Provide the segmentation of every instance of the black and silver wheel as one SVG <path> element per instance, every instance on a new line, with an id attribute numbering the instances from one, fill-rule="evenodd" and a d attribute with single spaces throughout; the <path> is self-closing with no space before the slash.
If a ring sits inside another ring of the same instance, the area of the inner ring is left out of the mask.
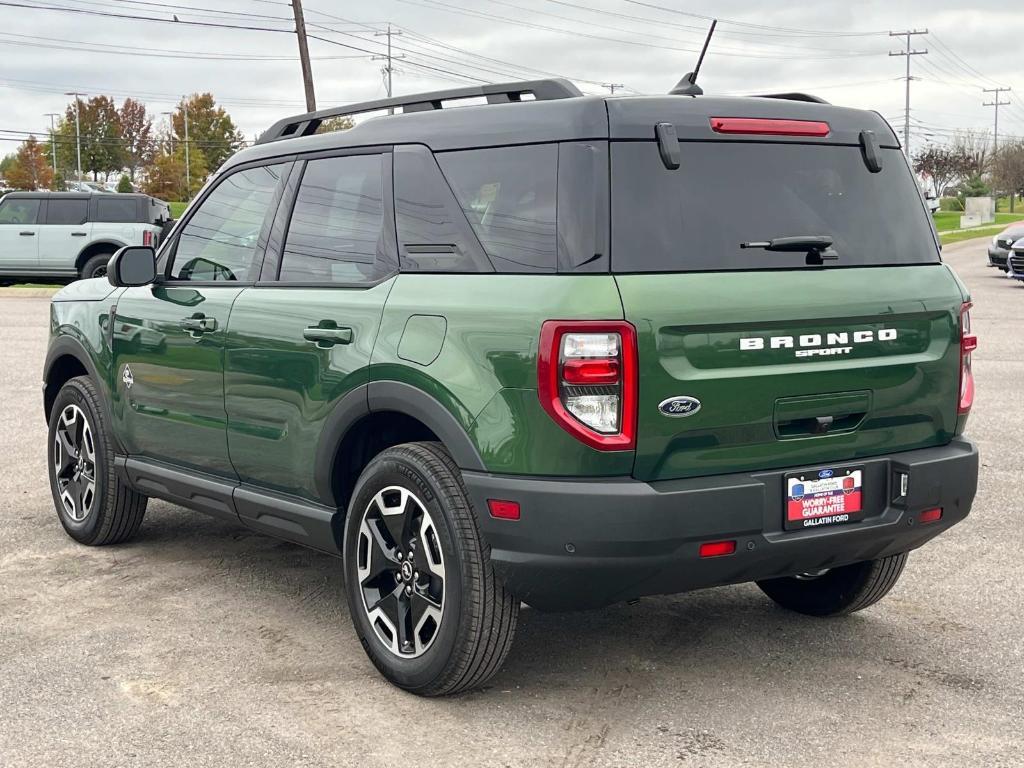
<path id="1" fill-rule="evenodd" d="M 81 270 L 81 279 L 88 279 L 92 278 L 105 277 L 107 273 L 107 266 L 110 259 L 113 254 L 109 252 L 98 254 L 88 259 L 83 266 Z"/>
<path id="2" fill-rule="evenodd" d="M 92 428 L 84 411 L 76 403 L 68 403 L 58 415 L 52 449 L 54 470 L 57 493 L 65 516 L 74 523 L 83 523 L 95 503 L 96 477 L 96 457 Z"/>
<path id="3" fill-rule="evenodd" d="M 435 443 L 410 443 L 390 448 L 374 458 L 361 474 L 350 503 L 344 541 L 345 588 L 355 630 L 373 664 L 391 683 L 417 694 L 430 696 L 456 693 L 479 686 L 498 671 L 510 647 L 520 604 L 496 579 L 458 468 L 443 447 Z"/>
<path id="4" fill-rule="evenodd" d="M 895 585 L 903 571 L 908 553 L 901 553 L 896 555 L 835 568 L 818 573 L 810 573 L 789 577 L 758 581 L 758 586 L 779 605 L 790 610 L 812 616 L 827 617 L 846 615 L 869 607 L 885 596 Z"/>
<path id="5" fill-rule="evenodd" d="M 115 475 L 113 461 L 114 451 L 97 388 L 88 377 L 77 377 L 68 381 L 57 395 L 50 416 L 48 447 L 48 464 L 51 489 L 58 516 L 66 532 L 79 543 L 94 545 L 117 543 L 127 540 L 137 532 L 145 512 L 147 498 L 129 488 Z"/>
<path id="6" fill-rule="evenodd" d="M 417 658 L 428 650 L 437 636 L 443 616 L 445 600 L 445 576 L 444 559 L 434 522 L 422 500 L 413 492 L 401 486 L 388 486 L 375 494 L 363 511 L 356 548 L 356 568 L 365 616 L 378 639 L 388 651 L 400 658 Z"/>

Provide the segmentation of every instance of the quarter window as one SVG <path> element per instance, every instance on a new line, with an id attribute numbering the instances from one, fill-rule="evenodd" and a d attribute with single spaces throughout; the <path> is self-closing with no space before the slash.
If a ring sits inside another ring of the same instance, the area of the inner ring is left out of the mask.
<path id="1" fill-rule="evenodd" d="M 286 164 L 277 164 L 244 170 L 226 176 L 206 198 L 187 222 L 179 237 L 171 272 L 172 279 L 199 281 L 246 281 L 254 279 L 254 265 L 263 226 Z"/>
<path id="2" fill-rule="evenodd" d="M 389 272 L 382 257 L 384 251 L 383 232 L 384 211 L 382 177 L 383 157 L 377 154 L 316 159 L 307 163 L 297 194 L 284 246 L 279 281 L 346 284 L 374 282 Z"/>
<path id="3" fill-rule="evenodd" d="M 436 154 L 437 160 L 486 252 L 497 270 L 503 272 L 554 272 L 556 268 L 556 240 L 557 144 L 538 145 L 459 151 Z"/>
<path id="4" fill-rule="evenodd" d="M 37 199 L 25 198 L 6 199 L 0 203 L 0 224 L 35 224 L 40 201 Z"/>

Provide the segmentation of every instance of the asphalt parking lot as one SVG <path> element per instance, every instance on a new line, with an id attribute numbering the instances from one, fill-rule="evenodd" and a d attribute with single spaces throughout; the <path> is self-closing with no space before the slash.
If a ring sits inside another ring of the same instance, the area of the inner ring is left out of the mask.
<path id="1" fill-rule="evenodd" d="M 972 290 L 980 345 L 974 361 L 979 393 L 968 431 L 983 452 L 980 490 L 971 518 L 911 557 L 901 582 L 881 604 L 853 617 L 825 622 L 782 612 L 750 584 L 576 614 L 543 614 L 524 609 L 513 651 L 490 688 L 454 699 L 422 700 L 393 689 L 378 676 L 356 641 L 342 600 L 340 562 L 162 502 L 151 502 L 140 536 L 127 546 L 84 548 L 64 536 L 52 507 L 45 470 L 45 434 L 39 388 L 48 319 L 46 298 L 0 298 L 0 666 L 0 766 L 453 766 L 548 765 L 1021 766 L 1024 757 L 1024 288 L 985 267 L 984 244 L 975 241 L 947 247 L 946 256 Z"/>

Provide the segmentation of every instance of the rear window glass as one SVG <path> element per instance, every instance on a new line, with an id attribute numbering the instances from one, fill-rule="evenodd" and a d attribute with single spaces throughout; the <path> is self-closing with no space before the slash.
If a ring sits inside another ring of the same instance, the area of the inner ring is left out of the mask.
<path id="1" fill-rule="evenodd" d="M 556 266 L 557 144 L 536 145 L 437 153 L 436 159 L 497 272 L 555 272 Z"/>
<path id="2" fill-rule="evenodd" d="M 40 203 L 39 199 L 25 198 L 6 198 L 0 204 L 0 224 L 35 224 Z"/>
<path id="3" fill-rule="evenodd" d="M 620 142 L 612 147 L 612 265 L 615 272 L 718 271 L 805 266 L 806 253 L 773 252 L 757 248 L 740 248 L 741 244 L 787 237 L 830 236 L 838 258 L 825 264 L 841 267 L 939 262 L 929 220 L 913 179 L 899 150 L 881 150 L 883 169 L 871 174 L 858 147 L 742 142 L 681 142 L 681 168 L 666 170 L 654 142 Z"/>
<path id="4" fill-rule="evenodd" d="M 87 220 L 88 200 L 84 198 L 79 199 L 69 198 L 49 198 L 46 214 L 46 223 L 57 225 L 80 225 Z"/>
<path id="5" fill-rule="evenodd" d="M 136 198 L 119 198 L 115 196 L 102 197 L 97 200 L 97 214 L 95 220 L 99 222 L 136 222 L 138 218 L 138 202 Z"/>

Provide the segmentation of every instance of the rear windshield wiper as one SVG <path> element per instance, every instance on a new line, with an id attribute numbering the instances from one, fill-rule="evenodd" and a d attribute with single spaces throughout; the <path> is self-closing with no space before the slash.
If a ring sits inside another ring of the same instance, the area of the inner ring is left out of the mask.
<path id="1" fill-rule="evenodd" d="M 811 235 L 776 238 L 765 241 L 753 241 L 740 243 L 742 249 L 756 248 L 774 252 L 802 252 L 807 254 L 808 263 L 819 263 L 823 260 L 833 260 L 838 259 L 838 254 L 832 249 L 833 237 L 825 235 Z"/>

